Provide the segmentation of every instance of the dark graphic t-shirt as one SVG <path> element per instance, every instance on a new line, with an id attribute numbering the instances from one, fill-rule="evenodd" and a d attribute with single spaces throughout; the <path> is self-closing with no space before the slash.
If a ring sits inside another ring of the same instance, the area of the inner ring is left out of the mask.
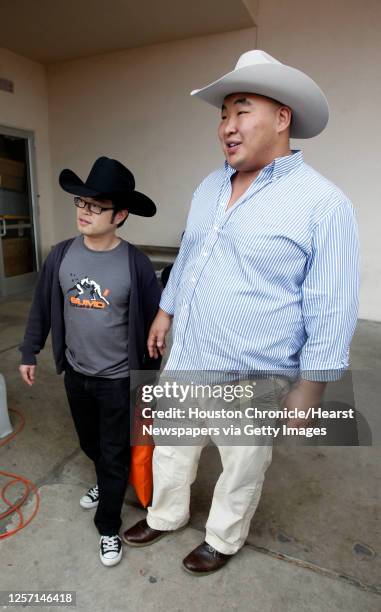
<path id="1" fill-rule="evenodd" d="M 128 352 L 128 319 L 129 297 L 131 282 L 128 255 L 128 243 L 124 240 L 116 247 L 109 251 L 96 251 L 88 249 L 85 245 L 82 236 L 78 236 L 68 250 L 60 266 L 59 279 L 64 298 L 64 314 L 66 334 L 65 339 L 66 347 L 65 356 L 74 370 L 86 375 L 110 378 L 121 378 L 129 375 Z"/>

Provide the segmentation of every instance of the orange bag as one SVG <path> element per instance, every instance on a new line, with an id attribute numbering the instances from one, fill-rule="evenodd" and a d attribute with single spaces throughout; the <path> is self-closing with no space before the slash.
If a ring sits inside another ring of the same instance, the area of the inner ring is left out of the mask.
<path id="1" fill-rule="evenodd" d="M 142 434 L 142 426 L 143 420 L 146 425 L 151 423 L 153 419 L 142 419 L 142 404 L 141 393 L 138 391 L 137 396 L 136 407 L 134 413 L 134 421 L 131 438 L 136 445 L 131 446 L 131 453 L 129 481 L 132 485 L 140 502 L 143 507 L 147 507 L 152 497 L 153 487 L 152 462 L 152 458 L 154 446 L 151 436 Z"/>
<path id="2" fill-rule="evenodd" d="M 139 500 L 143 507 L 147 507 L 152 497 L 153 488 L 152 465 L 152 458 L 154 446 L 150 445 L 140 445 L 131 447 L 131 462 L 129 480 L 133 487 Z"/>

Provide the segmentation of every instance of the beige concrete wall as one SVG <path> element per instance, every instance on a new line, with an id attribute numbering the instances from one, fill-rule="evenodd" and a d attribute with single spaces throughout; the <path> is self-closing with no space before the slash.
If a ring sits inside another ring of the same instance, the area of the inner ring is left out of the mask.
<path id="1" fill-rule="evenodd" d="M 309 141 L 293 141 L 296 146 L 303 146 L 306 160 L 318 170 L 335 182 L 351 197 L 357 211 L 362 249 L 362 279 L 360 316 L 368 319 L 381 320 L 381 243 L 379 236 L 381 225 L 381 186 L 380 175 L 381 159 L 380 155 L 381 127 L 379 112 L 381 105 L 381 82 L 380 78 L 381 48 L 380 26 L 381 18 L 381 2 L 377 0 L 333 0 L 321 0 L 317 3 L 307 0 L 259 0 L 256 13 L 257 33 L 257 46 L 264 49 L 282 61 L 307 72 L 318 82 L 328 97 L 331 113 L 328 127 L 322 135 Z"/>
<path id="2" fill-rule="evenodd" d="M 41 240 L 42 254 L 46 255 L 54 241 L 51 171 L 48 119 L 48 105 L 46 71 L 41 65 L 37 63 L 4 49 L 0 49 L 0 76 L 14 81 L 14 94 L 0 91 L 0 125 L 33 131 L 35 135 L 37 180 L 37 190 L 39 194 L 39 227 Z"/>
<path id="3" fill-rule="evenodd" d="M 150 195 L 158 205 L 158 213 L 152 220 L 131 216 L 120 234 L 135 243 L 171 246 L 177 246 L 183 229 L 193 191 L 202 178 L 224 160 L 217 141 L 218 110 L 189 97 L 190 90 L 202 86 L 234 65 L 235 58 L 249 48 L 255 47 L 255 29 L 251 29 L 158 45 L 52 65 L 48 72 L 54 188 L 56 239 L 62 239 L 75 232 L 74 216 L 71 212 L 69 196 L 58 187 L 57 178 L 60 170 L 68 166 L 85 178 L 93 161 L 102 154 L 119 159 L 134 171 L 138 189 Z"/>
<path id="4" fill-rule="evenodd" d="M 307 162 L 335 182 L 351 197 L 357 210 L 362 246 L 362 281 L 360 317 L 381 321 L 381 263 L 378 233 L 381 221 L 378 141 L 381 135 L 377 112 L 381 99 L 381 84 L 378 78 L 381 53 L 378 30 L 381 14 L 381 4 L 376 0 L 365 0 L 360 4 L 352 0 L 323 0 L 318 4 L 304 0 L 255 0 L 255 15 L 258 28 L 120 52 L 50 66 L 48 73 L 54 189 L 55 240 L 61 239 L 75 232 L 74 216 L 69 212 L 70 200 L 56 185 L 60 168 L 71 167 L 85 177 L 93 160 L 101 154 L 117 157 L 134 171 L 138 188 L 151 196 L 158 204 L 159 214 L 151 220 L 131 218 L 121 234 L 135 243 L 177 245 L 186 217 L 193 189 L 205 175 L 222 161 L 216 136 L 218 113 L 211 107 L 189 97 L 189 90 L 203 85 L 233 67 L 240 53 L 250 48 L 263 48 L 283 61 L 306 71 L 322 86 L 330 102 L 331 116 L 328 127 L 322 135 L 310 141 L 293 141 L 295 147 L 302 146 Z"/>

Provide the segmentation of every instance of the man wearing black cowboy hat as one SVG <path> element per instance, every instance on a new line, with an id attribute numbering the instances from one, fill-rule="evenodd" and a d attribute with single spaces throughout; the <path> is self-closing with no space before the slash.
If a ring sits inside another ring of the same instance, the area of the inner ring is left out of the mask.
<path id="1" fill-rule="evenodd" d="M 158 307 L 160 291 L 153 268 L 148 258 L 134 246 L 116 235 L 117 228 L 122 226 L 130 213 L 150 218 L 156 211 L 156 206 L 147 196 L 136 191 L 133 174 L 118 161 L 101 156 L 94 164 L 85 183 L 69 169 L 62 170 L 59 179 L 61 187 L 74 196 L 79 236 L 61 242 L 52 249 L 41 270 L 29 316 L 24 339 L 20 348 L 22 355 L 21 376 L 29 386 L 35 382 L 36 356 L 44 346 L 50 330 L 57 373 L 65 372 L 65 388 L 81 448 L 94 463 L 98 482 L 79 500 L 83 508 L 97 508 L 94 520 L 100 534 L 100 559 L 105 566 L 117 565 L 122 555 L 121 539 L 118 534 L 121 524 L 120 514 L 127 483 L 129 456 L 129 431 L 130 369 L 157 369 L 161 361 L 150 359 L 146 352 L 146 336 Z"/>

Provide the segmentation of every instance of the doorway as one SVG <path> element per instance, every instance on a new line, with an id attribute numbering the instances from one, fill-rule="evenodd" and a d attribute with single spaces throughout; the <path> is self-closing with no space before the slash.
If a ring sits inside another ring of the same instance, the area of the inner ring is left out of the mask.
<path id="1" fill-rule="evenodd" d="M 34 136 L 31 132 L 0 126 L 0 297 L 6 297 L 29 290 L 34 286 L 39 268 L 39 252 L 37 220 L 37 197 L 35 186 Z"/>

